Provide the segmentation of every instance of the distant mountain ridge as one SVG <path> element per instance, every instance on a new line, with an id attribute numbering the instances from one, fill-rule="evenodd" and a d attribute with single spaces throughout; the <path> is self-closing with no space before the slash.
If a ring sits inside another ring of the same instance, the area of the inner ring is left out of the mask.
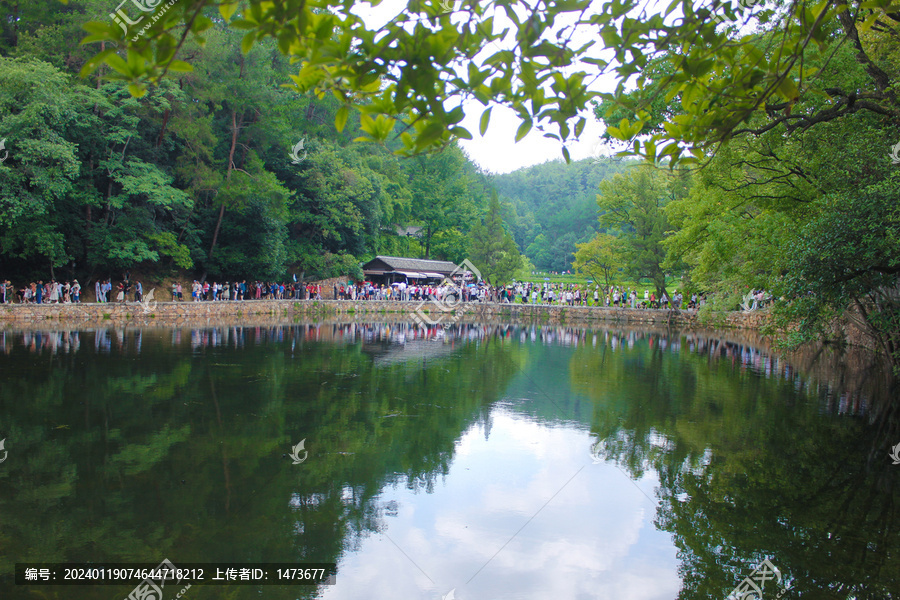
<path id="1" fill-rule="evenodd" d="M 596 196 L 600 182 L 622 172 L 636 162 L 632 160 L 611 158 L 591 158 L 566 164 L 562 159 L 520 169 L 511 173 L 491 176 L 491 181 L 505 206 L 505 219 L 519 248 L 536 267 L 545 270 L 564 271 L 570 269 L 576 248 L 575 244 L 589 241 L 598 230 Z"/>

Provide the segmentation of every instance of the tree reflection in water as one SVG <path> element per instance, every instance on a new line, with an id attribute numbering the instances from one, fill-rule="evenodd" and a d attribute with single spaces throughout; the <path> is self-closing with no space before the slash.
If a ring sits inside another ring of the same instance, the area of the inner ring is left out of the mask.
<path id="1" fill-rule="evenodd" d="M 764 558 L 771 558 L 792 588 L 790 597 L 884 598 L 900 589 L 896 503 L 898 468 L 888 458 L 889 447 L 900 441 L 894 385 L 885 371 L 867 356 L 816 347 L 779 357 L 755 334 L 638 328 L 582 328 L 481 323 L 430 327 L 386 322 L 265 324 L 239 327 L 17 331 L 0 331 L 0 439 L 5 438 L 9 458 L 0 468 L 0 510 L 9 517 L 0 521 L 0 588 L 10 589 L 12 564 L 25 561 L 155 561 L 176 553 L 182 562 L 302 560 L 336 562 L 373 532 L 382 531 L 393 507 L 378 503 L 380 491 L 393 484 L 430 493 L 453 462 L 456 442 L 475 422 L 487 423 L 494 405 L 526 385 L 540 391 L 513 408 L 543 422 L 564 422 L 591 429 L 597 451 L 636 478 L 651 469 L 659 475 L 657 527 L 671 533 L 678 549 L 683 599 L 723 597 Z M 47 598 L 106 598 L 117 589 L 43 588 Z M 303 438 L 310 458 L 295 469 L 282 455 Z M 265 588 L 269 598 L 312 597 L 316 589 Z M 258 597 L 255 590 L 234 589 L 234 598 Z M 196 598 L 220 596 L 209 588 L 197 588 Z"/>

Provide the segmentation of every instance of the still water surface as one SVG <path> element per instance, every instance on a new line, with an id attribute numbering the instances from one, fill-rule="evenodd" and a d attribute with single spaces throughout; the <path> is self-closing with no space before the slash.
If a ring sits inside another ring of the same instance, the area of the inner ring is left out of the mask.
<path id="1" fill-rule="evenodd" d="M 601 329 L 484 325 L 423 329 L 404 324 L 375 323 L 0 333 L 0 438 L 6 438 L 7 459 L 0 463 L 0 598 L 125 599 L 133 586 L 77 587 L 15 586 L 10 576 L 15 562 L 312 562 L 337 562 L 335 586 L 192 587 L 183 598 L 543 600 L 547 598 L 653 600 L 724 598 L 766 558 L 782 578 L 766 582 L 764 598 L 895 598 L 900 591 L 899 469 L 887 454 L 900 431 L 888 391 L 838 357 L 778 358 L 757 338 L 648 329 Z M 286 456 L 301 439 L 308 457 L 299 465 Z"/>

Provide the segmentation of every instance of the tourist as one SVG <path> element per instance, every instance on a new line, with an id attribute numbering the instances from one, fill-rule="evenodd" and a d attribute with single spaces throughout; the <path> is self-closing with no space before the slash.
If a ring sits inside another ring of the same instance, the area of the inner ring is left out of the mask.
<path id="1" fill-rule="evenodd" d="M 75 279 L 70 290 L 71 294 L 72 302 L 75 303 L 80 303 L 81 290 L 81 286 L 77 279 Z"/>

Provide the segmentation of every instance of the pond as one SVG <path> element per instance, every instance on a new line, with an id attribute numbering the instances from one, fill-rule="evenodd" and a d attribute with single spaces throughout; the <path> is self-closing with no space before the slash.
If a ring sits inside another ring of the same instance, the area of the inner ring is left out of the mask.
<path id="1" fill-rule="evenodd" d="M 887 378 L 853 356 L 824 348 L 781 357 L 756 335 L 643 328 L 573 328 L 531 325 L 467 324 L 431 327 L 386 323 L 295 323 L 194 329 L 138 328 L 0 332 L 0 486 L 0 598 L 124 599 L 135 585 L 15 585 L 15 563 L 336 563 L 332 585 L 194 585 L 183 598 L 350 599 L 725 599 L 739 585 L 757 585 L 764 598 L 890 598 L 900 593 L 900 465 L 893 464 L 890 447 L 900 442 L 897 409 Z M 179 589 L 166 586 L 163 599 L 174 598 Z"/>

